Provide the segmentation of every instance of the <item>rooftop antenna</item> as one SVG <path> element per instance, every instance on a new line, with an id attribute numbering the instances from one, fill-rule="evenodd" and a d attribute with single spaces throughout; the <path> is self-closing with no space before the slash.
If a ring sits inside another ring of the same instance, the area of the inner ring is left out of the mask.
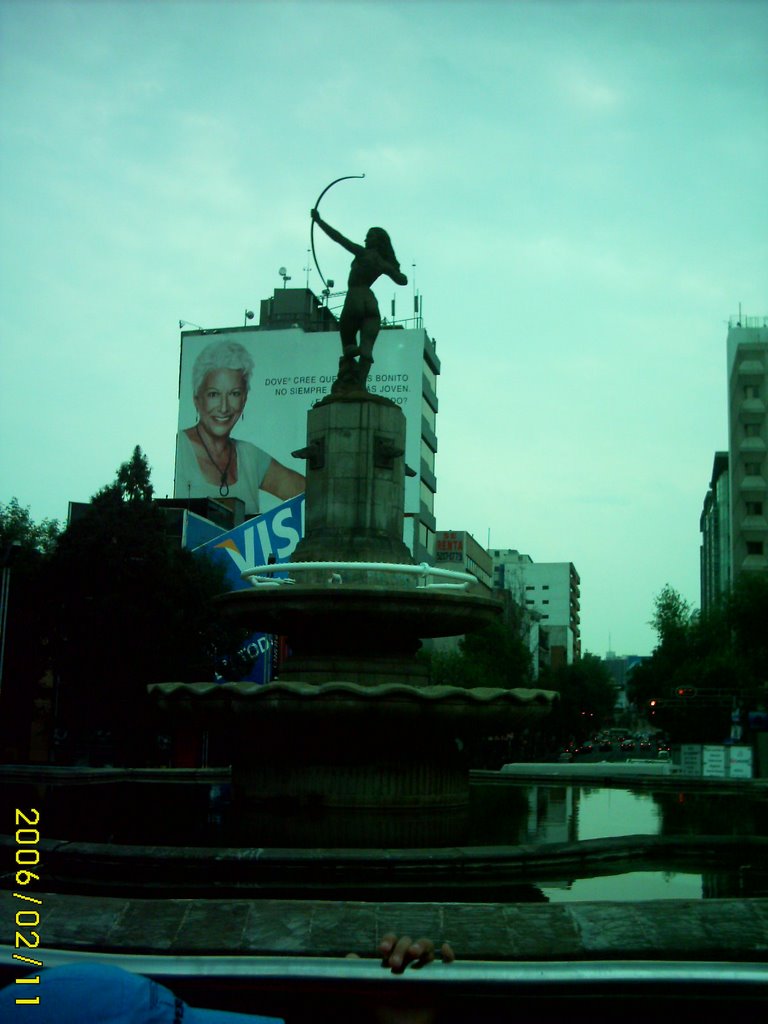
<path id="1" fill-rule="evenodd" d="M 307 291 L 309 288 L 309 276 L 311 269 L 309 258 L 311 251 L 308 247 L 307 252 L 307 264 L 304 269 L 306 273 L 306 285 Z"/>
<path id="2" fill-rule="evenodd" d="M 291 280 L 291 276 L 287 274 L 287 271 L 285 267 L 281 267 L 279 270 L 279 274 L 283 280 L 283 286 L 285 290 L 287 283 L 287 281 Z"/>
<path id="3" fill-rule="evenodd" d="M 244 326 L 246 326 L 248 320 L 252 320 L 254 317 L 254 312 L 246 308 L 244 311 Z"/>
<path id="4" fill-rule="evenodd" d="M 183 329 L 185 326 L 189 327 L 193 327 L 204 332 L 206 329 L 194 323 L 184 320 L 179 319 L 179 329 Z"/>

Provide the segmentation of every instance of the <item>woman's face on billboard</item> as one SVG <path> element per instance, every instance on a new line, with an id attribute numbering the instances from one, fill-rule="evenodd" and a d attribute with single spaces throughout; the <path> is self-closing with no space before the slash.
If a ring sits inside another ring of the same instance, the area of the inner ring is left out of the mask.
<path id="1" fill-rule="evenodd" d="M 210 435 L 218 437 L 227 437 L 242 414 L 247 398 L 247 390 L 242 372 L 238 370 L 220 369 L 207 374 L 198 393 L 195 397 L 195 405 L 200 419 L 200 423 Z"/>

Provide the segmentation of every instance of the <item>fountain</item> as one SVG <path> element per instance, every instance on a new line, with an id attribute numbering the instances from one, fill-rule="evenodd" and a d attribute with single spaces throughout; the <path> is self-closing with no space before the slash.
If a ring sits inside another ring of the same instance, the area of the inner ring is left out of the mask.
<path id="1" fill-rule="evenodd" d="M 460 842 L 469 802 L 469 770 L 463 754 L 469 740 L 511 730 L 549 711 L 555 694 L 543 690 L 430 686 L 425 662 L 417 657 L 422 639 L 457 635 L 483 628 L 502 614 L 501 602 L 483 593 L 472 575 L 415 565 L 403 540 L 405 468 L 405 417 L 397 404 L 358 387 L 322 399 L 308 413 L 307 446 L 294 454 L 307 460 L 306 534 L 291 557 L 289 580 L 274 578 L 286 565 L 256 566 L 246 573 L 255 586 L 219 597 L 224 612 L 253 628 L 285 636 L 291 651 L 278 680 L 267 685 L 163 683 L 149 688 L 161 708 L 172 717 L 191 719 L 225 731 L 231 745 L 233 796 L 240 822 L 254 821 L 254 834 L 294 846 L 320 842 L 329 846 L 433 845 Z"/>
<path id="2" fill-rule="evenodd" d="M 24 953 L 7 956 L 0 984 L 33 967 L 90 958 L 109 959 L 165 981 L 193 1004 L 288 1015 L 322 1005 L 331 1019 L 349 1011 L 350 976 L 359 964 L 366 1001 L 393 977 L 360 961 L 330 960 L 353 950 L 370 951 L 386 930 L 451 939 L 463 960 L 507 960 L 507 965 L 482 964 L 460 1019 L 488 1019 L 489 982 L 503 978 L 516 1013 L 572 1012 L 570 980 L 606 981 L 624 994 L 637 977 L 611 975 L 605 963 L 654 959 L 747 960 L 764 958 L 768 899 L 547 905 L 531 891 L 547 871 L 556 878 L 615 870 L 616 849 L 610 840 L 590 844 L 504 845 L 498 831 L 488 844 L 466 841 L 465 824 L 472 794 L 465 747 L 474 737 L 510 731 L 550 711 L 554 694 L 539 690 L 432 686 L 417 655 L 421 639 L 474 631 L 498 618 L 502 607 L 469 576 L 415 565 L 402 542 L 405 420 L 399 408 L 359 387 L 335 393 L 308 412 L 306 533 L 290 564 L 252 567 L 253 588 L 220 596 L 221 608 L 247 625 L 287 636 L 291 652 L 278 681 L 264 685 L 166 682 L 150 688 L 159 710 L 178 721 L 188 717 L 226 734 L 232 756 L 233 813 L 245 842 L 197 848 L 175 838 L 172 846 L 94 842 L 30 828 L 0 838 L 0 845 L 25 868 L 8 877 L 0 897 L 6 927 L 0 938 L 9 952 L 20 926 L 39 927 L 47 950 L 35 950 L 35 931 L 24 932 Z M 136 776 L 146 788 L 133 809 L 151 822 L 153 807 L 180 803 L 178 786 L 230 781 L 229 771 L 126 770 L 115 772 L 121 784 Z M 16 784 L 15 807 L 35 808 L 47 770 L 4 772 Z M 447 986 L 442 1002 L 453 1011 L 463 966 L 424 974 Z M 72 782 L 100 786 L 112 770 L 61 770 Z M 712 968 L 706 962 L 694 976 L 688 963 L 677 981 L 684 990 Z M 746 963 L 743 988 L 765 980 Z M 638 856 L 638 837 L 630 837 L 620 855 Z M 509 814 L 509 802 L 492 821 L 496 832 Z M 739 843 L 733 850 L 736 866 L 749 864 Z M 685 836 L 673 856 L 689 856 L 690 840 Z M 649 988 L 659 972 L 651 962 L 646 973 Z"/>

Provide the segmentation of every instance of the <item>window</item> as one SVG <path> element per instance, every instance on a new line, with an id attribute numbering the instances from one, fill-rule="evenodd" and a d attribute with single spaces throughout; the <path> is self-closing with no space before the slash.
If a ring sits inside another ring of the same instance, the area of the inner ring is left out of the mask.
<path id="1" fill-rule="evenodd" d="M 761 463 L 752 461 L 753 462 L 746 462 L 744 465 L 745 475 L 750 476 L 759 476 L 761 473 Z"/>
<path id="2" fill-rule="evenodd" d="M 760 501 L 746 501 L 746 511 L 747 515 L 762 516 L 763 512 L 763 503 Z"/>
<path id="3" fill-rule="evenodd" d="M 751 398 L 755 399 L 760 397 L 760 390 L 759 385 L 750 384 L 744 386 L 744 396 L 747 400 Z"/>
<path id="4" fill-rule="evenodd" d="M 760 437 L 760 423 L 746 423 L 744 426 L 744 433 L 746 437 Z"/>
<path id="5" fill-rule="evenodd" d="M 764 546 L 762 541 L 747 541 L 746 546 L 747 555 L 762 555 Z"/>

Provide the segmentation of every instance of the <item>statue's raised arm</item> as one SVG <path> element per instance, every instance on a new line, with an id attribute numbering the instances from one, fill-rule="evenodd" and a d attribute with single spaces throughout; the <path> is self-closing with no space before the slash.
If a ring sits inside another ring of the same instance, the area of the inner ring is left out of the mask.
<path id="1" fill-rule="evenodd" d="M 379 227 L 372 227 L 367 233 L 364 245 L 352 242 L 320 217 L 316 207 L 311 212 L 312 219 L 331 239 L 351 253 L 354 257 L 350 269 L 347 294 L 339 321 L 342 349 L 338 378 L 333 387 L 333 393 L 354 390 L 366 390 L 366 382 L 373 360 L 373 348 L 380 329 L 381 319 L 377 301 L 371 287 L 383 273 L 402 287 L 408 283 L 407 277 L 402 273 L 387 232 Z"/>

